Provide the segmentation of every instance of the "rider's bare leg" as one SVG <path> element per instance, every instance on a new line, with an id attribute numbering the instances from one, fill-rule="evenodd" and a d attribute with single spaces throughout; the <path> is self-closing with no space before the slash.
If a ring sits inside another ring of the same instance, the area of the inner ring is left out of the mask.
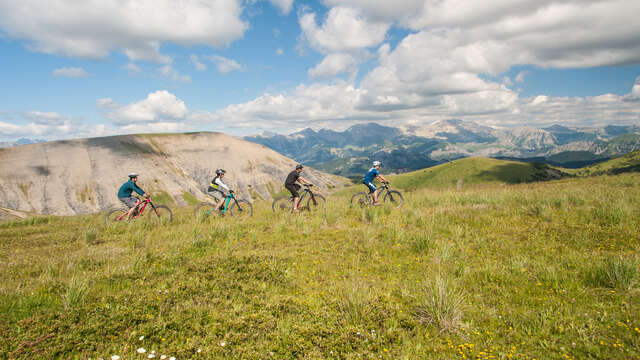
<path id="1" fill-rule="evenodd" d="M 297 211 L 298 209 L 299 197 L 294 197 L 293 202 L 293 207 L 292 211 Z"/>

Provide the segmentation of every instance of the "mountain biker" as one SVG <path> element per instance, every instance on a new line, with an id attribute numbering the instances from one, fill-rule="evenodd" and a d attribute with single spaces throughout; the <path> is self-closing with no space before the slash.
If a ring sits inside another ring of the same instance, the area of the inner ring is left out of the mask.
<path id="1" fill-rule="evenodd" d="M 140 195 L 148 198 L 150 195 L 140 188 L 137 184 L 138 174 L 136 173 L 130 173 L 128 176 L 129 180 L 120 187 L 117 195 L 120 201 L 122 201 L 129 209 L 127 212 L 127 220 L 129 220 L 134 212 L 134 210 L 138 208 L 140 201 L 137 197 L 133 195 L 134 191 Z"/>
<path id="2" fill-rule="evenodd" d="M 298 182 L 312 186 L 312 185 L 308 180 L 301 176 L 301 174 L 304 168 L 301 164 L 298 164 L 293 171 L 289 173 L 285 181 L 285 187 L 289 190 L 292 195 L 293 199 L 293 207 L 292 211 L 298 211 L 298 204 L 300 196 L 298 192 L 300 190 L 301 186 L 295 183 Z"/>
<path id="3" fill-rule="evenodd" d="M 381 166 L 381 161 L 373 161 L 372 166 L 364 176 L 363 179 L 363 184 L 369 189 L 369 193 L 373 195 L 374 205 L 379 206 L 378 199 L 378 193 L 379 191 L 373 183 L 374 179 L 376 179 L 383 183 L 391 184 L 385 177 L 380 174 L 379 170 Z"/>
<path id="4" fill-rule="evenodd" d="M 225 199 L 229 193 L 233 192 L 222 180 L 226 173 L 226 170 L 222 169 L 217 169 L 215 172 L 216 176 L 214 178 L 211 182 L 206 192 L 214 193 L 212 195 L 216 194 L 220 194 L 221 198 L 218 202 L 214 210 L 214 214 L 224 203 Z"/>

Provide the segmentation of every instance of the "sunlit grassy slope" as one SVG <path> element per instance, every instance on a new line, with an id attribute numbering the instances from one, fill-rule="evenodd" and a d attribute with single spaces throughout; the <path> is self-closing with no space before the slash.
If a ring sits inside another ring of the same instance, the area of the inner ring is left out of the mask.
<path id="1" fill-rule="evenodd" d="M 457 190 L 442 170 L 427 181 L 441 181 L 443 187 L 430 189 L 406 183 L 404 208 L 349 208 L 347 195 L 330 195 L 327 213 L 273 215 L 268 203 L 255 203 L 255 216 L 246 222 L 227 217 L 195 222 L 191 208 L 175 209 L 174 223 L 157 226 L 142 221 L 105 227 L 102 215 L 36 218 L 0 223 L 0 359 L 95 358 L 147 359 L 150 354 L 181 359 L 569 359 L 636 359 L 640 357 L 640 307 L 639 274 L 640 180 L 637 173 L 516 185 L 478 184 Z M 484 179 L 506 177 L 488 172 Z M 514 164 L 512 174 L 525 173 Z"/>
<path id="2" fill-rule="evenodd" d="M 636 151 L 604 162 L 588 166 L 583 168 L 567 170 L 567 172 L 580 176 L 590 176 L 608 174 L 612 175 L 627 172 L 640 172 L 640 151 Z"/>
<path id="3" fill-rule="evenodd" d="M 413 189 L 427 187 L 438 187 L 457 186 L 458 181 L 462 179 L 462 185 L 469 184 L 496 184 L 501 183 L 512 184 L 535 181 L 547 177 L 547 167 L 541 168 L 539 164 L 502 160 L 480 157 L 471 157 L 457 160 L 425 169 L 407 173 L 394 177 L 393 186 L 404 189 Z"/>

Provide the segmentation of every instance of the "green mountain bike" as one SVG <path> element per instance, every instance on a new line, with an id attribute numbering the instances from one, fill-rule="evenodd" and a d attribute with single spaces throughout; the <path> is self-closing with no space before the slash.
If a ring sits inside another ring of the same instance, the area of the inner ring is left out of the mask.
<path id="1" fill-rule="evenodd" d="M 325 210 L 326 205 L 326 199 L 321 195 L 310 190 L 313 185 L 309 185 L 305 184 L 298 202 L 298 210 L 317 211 Z M 274 199 L 272 206 L 272 210 L 275 212 L 290 212 L 293 208 L 293 196 L 282 196 Z M 303 201 L 307 195 L 309 195 L 305 206 Z"/>
<path id="2" fill-rule="evenodd" d="M 247 218 L 252 216 L 253 212 L 252 204 L 248 201 L 243 199 L 238 199 L 234 196 L 234 192 L 230 191 L 228 195 L 225 197 L 225 201 L 222 208 L 217 211 L 219 215 L 229 215 L 241 218 Z M 216 204 L 208 202 L 200 202 L 195 209 L 194 213 L 196 220 L 203 220 L 207 218 L 215 212 Z"/>
<path id="3" fill-rule="evenodd" d="M 388 183 L 384 183 L 381 185 L 381 189 L 378 194 L 378 200 L 383 199 L 384 204 L 389 204 L 395 208 L 399 208 L 403 205 L 404 201 L 402 194 L 398 191 L 389 189 Z M 350 202 L 351 206 L 357 205 L 361 207 L 373 205 L 374 202 L 372 193 L 358 192 L 352 196 Z"/>

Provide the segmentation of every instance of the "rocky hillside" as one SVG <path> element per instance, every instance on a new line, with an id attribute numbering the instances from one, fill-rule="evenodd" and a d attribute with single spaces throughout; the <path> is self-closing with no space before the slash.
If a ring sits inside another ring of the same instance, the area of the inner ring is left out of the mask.
<path id="1" fill-rule="evenodd" d="M 120 203 L 116 196 L 119 186 L 127 180 L 127 174 L 131 172 L 140 173 L 139 184 L 142 188 L 164 200 L 180 205 L 196 199 L 208 199 L 204 192 L 216 168 L 223 168 L 228 171 L 226 181 L 243 198 L 263 199 L 270 198 L 282 189 L 282 184 L 288 172 L 295 168 L 295 161 L 263 146 L 218 133 L 190 133 L 186 134 L 130 135 L 41 143 L 0 149 L 0 207 L 36 213 L 67 215 L 99 211 Z M 345 185 L 346 179 L 307 168 L 304 175 L 324 190 Z"/>

